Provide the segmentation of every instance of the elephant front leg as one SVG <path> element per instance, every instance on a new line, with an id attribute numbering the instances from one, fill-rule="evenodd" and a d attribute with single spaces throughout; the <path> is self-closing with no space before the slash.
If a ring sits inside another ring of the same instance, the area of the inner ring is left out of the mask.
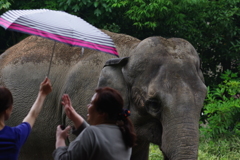
<path id="1" fill-rule="evenodd" d="M 132 152 L 131 160 L 148 160 L 149 152 L 149 142 L 140 140 L 138 140 L 137 143 L 137 145 L 133 147 Z"/>

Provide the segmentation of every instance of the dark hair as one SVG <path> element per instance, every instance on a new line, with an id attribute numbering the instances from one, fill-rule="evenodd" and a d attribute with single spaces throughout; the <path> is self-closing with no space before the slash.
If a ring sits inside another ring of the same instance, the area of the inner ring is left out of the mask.
<path id="1" fill-rule="evenodd" d="M 127 146 L 132 147 L 135 145 L 136 137 L 135 131 L 133 125 L 131 121 L 123 112 L 123 107 L 124 103 L 123 99 L 121 95 L 117 90 L 107 87 L 103 88 L 99 88 L 95 90 L 96 92 L 97 93 L 95 98 L 92 103 L 96 108 L 97 111 L 99 112 L 103 112 L 108 114 L 108 120 L 112 121 L 116 121 L 116 123 L 119 127 L 122 133 L 124 141 Z"/>
<path id="2" fill-rule="evenodd" d="M 9 108 L 9 107 L 13 105 L 13 97 L 9 89 L 8 89 L 4 87 L 0 86 L 0 113 L 4 111 Z"/>

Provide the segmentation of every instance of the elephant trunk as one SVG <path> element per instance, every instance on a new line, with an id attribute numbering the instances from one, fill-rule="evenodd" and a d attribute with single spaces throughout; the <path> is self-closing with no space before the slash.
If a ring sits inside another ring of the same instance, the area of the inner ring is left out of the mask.
<path id="1" fill-rule="evenodd" d="M 167 122 L 167 124 L 163 124 L 162 140 L 161 149 L 165 158 L 165 160 L 179 160 L 183 159 L 190 160 L 197 160 L 198 158 L 198 150 L 199 138 L 198 121 L 196 122 L 191 121 L 184 119 L 186 120 L 179 121 L 179 117 L 178 120 L 171 119 L 173 120 L 171 122 Z M 193 118 L 197 120 L 199 119 L 197 118 Z"/>

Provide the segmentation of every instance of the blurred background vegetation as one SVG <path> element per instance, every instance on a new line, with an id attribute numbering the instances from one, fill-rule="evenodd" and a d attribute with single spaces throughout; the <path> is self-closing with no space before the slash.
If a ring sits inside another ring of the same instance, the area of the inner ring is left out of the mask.
<path id="1" fill-rule="evenodd" d="M 240 154 L 240 139 L 239 137 L 235 137 L 227 140 L 223 138 L 219 139 L 216 141 L 206 140 L 205 138 L 201 137 L 200 140 L 200 142 L 198 154 L 198 160 L 239 160 Z M 162 154 L 157 145 L 152 144 L 151 143 L 150 148 L 149 160 L 163 160 L 163 158 Z"/>
<path id="2" fill-rule="evenodd" d="M 175 37 L 186 39 L 195 47 L 201 59 L 201 68 L 204 74 L 205 82 L 208 87 L 208 94 L 205 101 L 200 120 L 200 134 L 199 159 L 219 159 L 223 160 L 228 159 L 238 159 L 235 157 L 240 157 L 240 138 L 240 99 L 240 79 L 239 81 L 240 66 L 240 0 L 40 0 L 0 0 L 0 14 L 12 9 L 35 9 L 44 8 L 56 10 L 62 10 L 80 17 L 95 26 L 101 29 L 105 29 L 113 32 L 126 34 L 142 39 L 152 36 Z M 10 31 L 6 31 L 0 27 L 0 54 L 10 47 L 22 40 L 28 35 Z M 153 144 L 151 146 L 150 160 L 161 159 L 161 154 L 157 146 Z"/>

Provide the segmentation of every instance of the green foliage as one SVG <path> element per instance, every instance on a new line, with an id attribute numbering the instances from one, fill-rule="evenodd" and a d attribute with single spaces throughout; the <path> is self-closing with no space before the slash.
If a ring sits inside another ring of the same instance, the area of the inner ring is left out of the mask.
<path id="1" fill-rule="evenodd" d="M 214 140 L 214 141 L 210 139 L 206 139 L 203 137 L 200 138 L 200 139 L 198 155 L 198 160 L 239 160 L 240 154 L 240 141 L 239 137 L 234 137 L 226 139 L 225 138 L 223 139 Z"/>
<path id="2" fill-rule="evenodd" d="M 157 145 L 151 143 L 150 145 L 150 149 L 149 149 L 150 151 L 149 156 L 149 160 L 159 160 L 163 159 L 163 157 L 162 153 Z"/>
<path id="3" fill-rule="evenodd" d="M 103 26 L 103 29 L 111 31 L 116 33 L 120 31 L 120 27 L 116 24 L 115 23 L 109 24 L 107 22 L 107 24 Z"/>
<path id="4" fill-rule="evenodd" d="M 108 29 L 111 31 L 112 28 L 114 32 L 115 31 L 118 31 L 119 26 L 115 23 L 113 22 L 113 18 L 116 18 L 116 16 L 115 12 L 112 11 L 112 4 L 115 2 L 112 0 L 103 0 L 99 1 L 93 0 L 57 0 L 59 4 L 59 9 L 78 16 L 84 19 L 95 26 L 100 28 L 103 29 Z"/>
<path id="5" fill-rule="evenodd" d="M 58 9 L 59 3 L 58 5 L 57 0 L 40 0 L 42 1 L 36 0 L 13 0 L 13 1 L 12 5 L 10 9 L 40 9 L 44 8 L 49 9 L 58 10 L 59 8 Z"/>
<path id="6" fill-rule="evenodd" d="M 240 95 L 239 97 L 236 95 L 240 93 L 240 81 L 237 76 L 237 73 L 233 73 L 229 70 L 227 70 L 220 76 L 223 80 L 221 83 L 211 89 L 208 86 L 208 92 L 207 97 L 204 103 L 204 110 L 203 114 L 207 116 L 206 120 L 206 124 L 205 127 L 201 127 L 200 129 L 202 133 L 205 137 L 217 138 L 226 137 L 234 135 L 240 136 Z"/>
<path id="7" fill-rule="evenodd" d="M 227 138 L 217 139 L 219 140 L 206 139 L 205 137 L 201 137 L 200 140 L 199 145 L 198 156 L 198 160 L 239 160 L 240 154 L 240 138 L 238 137 L 233 137 L 226 139 Z M 149 160 L 162 160 L 164 159 L 162 154 L 157 145 L 151 144 L 150 143 L 150 147 Z"/>
<path id="8" fill-rule="evenodd" d="M 120 7 L 129 7 L 128 11 L 126 12 L 126 16 L 134 21 L 134 25 L 136 25 L 141 28 L 145 27 L 147 28 L 151 28 L 154 30 L 163 24 L 166 25 L 171 24 L 176 25 L 180 23 L 183 23 L 183 21 L 186 16 L 185 14 L 181 13 L 181 9 L 182 10 L 189 4 L 197 4 L 201 2 L 201 0 L 198 1 L 194 0 L 185 0 L 181 1 L 167 0 L 143 0 L 123 1 L 120 0 L 113 5 L 113 6 Z M 174 16 L 170 18 L 171 15 L 175 15 Z M 165 20 L 163 21 L 158 21 L 160 20 Z M 190 7 L 189 5 L 188 8 Z"/>
<path id="9" fill-rule="evenodd" d="M 1 0 L 0 3 L 0 11 L 4 11 L 10 8 L 11 4 L 11 2 L 10 4 L 11 0 Z"/>

